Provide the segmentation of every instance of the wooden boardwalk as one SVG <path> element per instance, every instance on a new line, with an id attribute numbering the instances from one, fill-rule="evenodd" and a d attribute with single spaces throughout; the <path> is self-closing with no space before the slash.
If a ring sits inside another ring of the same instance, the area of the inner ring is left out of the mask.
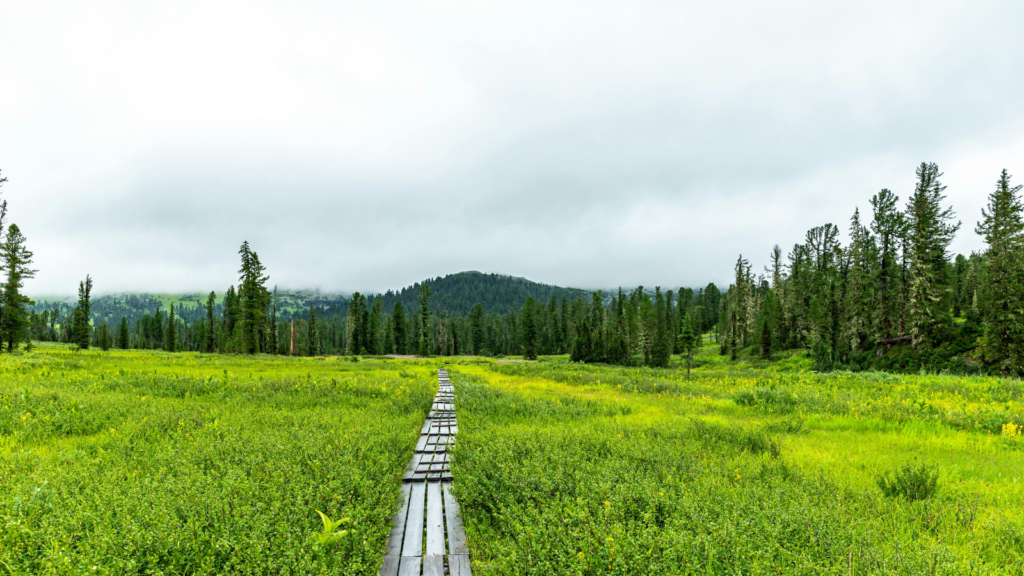
<path id="1" fill-rule="evenodd" d="M 444 368 L 439 370 L 439 389 L 424 425 L 412 459 L 404 475 L 403 492 L 403 504 L 392 519 L 393 524 L 379 576 L 471 576 L 468 547 L 457 502 L 451 492 L 451 476 L 447 448 L 454 443 L 458 429 L 455 415 L 453 387 Z"/>

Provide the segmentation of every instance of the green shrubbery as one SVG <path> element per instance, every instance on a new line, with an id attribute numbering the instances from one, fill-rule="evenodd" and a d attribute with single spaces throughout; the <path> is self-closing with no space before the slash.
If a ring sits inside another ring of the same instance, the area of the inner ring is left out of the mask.
<path id="1" fill-rule="evenodd" d="M 884 495 L 888 497 L 902 497 L 908 500 L 924 500 L 932 497 L 936 492 L 938 488 L 939 473 L 935 467 L 923 464 L 916 466 L 905 464 L 900 467 L 876 476 L 876 483 Z"/>

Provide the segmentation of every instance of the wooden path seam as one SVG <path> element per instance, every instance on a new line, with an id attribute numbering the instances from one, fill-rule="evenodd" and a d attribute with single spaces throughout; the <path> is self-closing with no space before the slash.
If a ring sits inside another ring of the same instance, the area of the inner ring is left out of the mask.
<path id="1" fill-rule="evenodd" d="M 454 443 L 458 429 L 455 413 L 453 387 L 445 369 L 438 370 L 439 388 L 424 424 L 413 456 L 403 476 L 403 502 L 392 519 L 393 523 L 379 576 L 471 576 L 469 552 L 458 504 L 451 492 L 452 477 L 447 449 Z"/>

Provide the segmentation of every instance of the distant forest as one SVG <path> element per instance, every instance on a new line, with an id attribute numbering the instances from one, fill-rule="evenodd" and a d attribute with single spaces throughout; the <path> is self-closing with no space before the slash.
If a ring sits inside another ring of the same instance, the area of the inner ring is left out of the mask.
<path id="1" fill-rule="evenodd" d="M 382 354 L 419 354 L 422 347 L 427 355 L 471 354 L 504 355 L 523 353 L 525 340 L 530 340 L 530 355 L 570 353 L 579 335 L 577 325 L 590 325 L 594 302 L 591 292 L 542 284 L 506 275 L 465 272 L 423 281 L 396 292 L 365 296 L 358 293 L 346 298 L 315 294 L 273 292 L 264 285 L 244 289 L 260 295 L 256 324 L 262 324 L 254 351 L 282 354 Z M 223 296 L 184 296 L 171 310 L 164 298 L 146 294 L 109 295 L 93 298 L 91 278 L 81 284 L 79 302 L 40 302 L 31 311 L 32 335 L 35 340 L 77 343 L 83 334 L 75 335 L 76 317 L 88 306 L 89 327 L 88 346 L 220 352 L 247 352 L 243 294 L 244 276 L 238 288 L 230 287 Z M 722 295 L 713 283 L 696 291 L 684 288 L 657 295 L 668 299 L 676 327 L 688 314 L 697 319 L 693 330 L 709 331 L 716 323 Z M 654 302 L 643 288 L 631 292 L 630 300 Z M 601 306 L 613 296 L 597 296 Z M 246 243 L 241 250 L 244 260 L 250 251 Z M 529 326 L 530 334 L 523 334 L 524 319 Z"/>
<path id="2" fill-rule="evenodd" d="M 1021 375 L 1024 371 L 1024 206 L 1008 172 L 1003 170 L 973 231 L 985 238 L 986 250 L 966 256 L 950 254 L 949 246 L 962 225 L 945 201 L 942 175 L 934 163 L 920 164 L 915 187 L 902 207 L 898 196 L 885 188 L 870 198 L 870 222 L 857 209 L 850 220 L 848 245 L 841 244 L 839 228 L 830 222 L 814 228 L 787 252 L 775 245 L 764 273 L 757 273 L 742 254 L 735 263 L 735 282 L 722 292 L 714 283 L 698 289 L 637 289 L 608 294 L 544 285 L 508 276 L 467 272 L 424 281 L 396 292 L 338 298 L 271 292 L 257 254 L 243 242 L 239 283 L 219 298 L 215 293 L 165 310 L 161 299 L 145 295 L 109 296 L 91 300 L 91 277 L 80 283 L 78 303 L 38 304 L 27 314 L 32 338 L 108 348 L 156 348 L 220 353 L 325 354 L 512 355 L 569 354 L 574 361 L 667 367 L 671 354 L 682 354 L 688 359 L 709 333 L 723 355 L 770 360 L 787 351 L 807 351 L 817 370 L 945 371 Z M 23 302 L 9 279 L 7 302 Z M 11 303 L 8 318 L 17 318 L 17 308 Z"/>

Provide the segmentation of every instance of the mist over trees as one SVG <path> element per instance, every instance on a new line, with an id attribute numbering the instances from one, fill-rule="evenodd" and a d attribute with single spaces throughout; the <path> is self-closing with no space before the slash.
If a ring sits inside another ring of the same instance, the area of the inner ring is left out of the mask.
<path id="1" fill-rule="evenodd" d="M 80 282 L 78 302 L 34 304 L 20 293 L 24 279 L 32 277 L 31 254 L 17 225 L 4 226 L 1 263 L 7 275 L 0 312 L 0 325 L 8 351 L 30 338 L 89 346 L 251 354 L 362 355 L 522 355 L 529 360 L 542 355 L 568 354 L 573 361 L 663 367 L 678 353 L 689 366 L 695 349 L 709 342 L 718 343 L 721 355 L 770 359 L 791 351 L 807 350 L 816 369 L 942 370 L 1021 374 L 1024 366 L 1024 206 L 1009 173 L 1003 169 L 974 230 L 986 240 L 986 250 L 966 256 L 950 254 L 949 246 L 962 225 L 945 197 L 941 171 L 933 162 L 917 166 L 915 187 L 905 202 L 886 188 L 869 198 L 869 212 L 853 211 L 843 246 L 839 227 L 828 222 L 813 228 L 788 251 L 774 245 L 762 274 L 755 272 L 749 259 L 740 254 L 733 266 L 733 283 L 723 292 L 713 282 L 699 289 L 636 289 L 609 294 L 538 284 L 521 278 L 470 272 L 431 279 L 395 292 L 345 297 L 287 294 L 268 287 L 269 274 L 247 241 L 240 246 L 239 281 L 218 298 L 215 292 L 167 307 L 161 298 L 149 295 L 106 296 L 93 300 L 91 276 Z M 6 217 L 6 202 L 0 204 L 0 224 Z"/>

